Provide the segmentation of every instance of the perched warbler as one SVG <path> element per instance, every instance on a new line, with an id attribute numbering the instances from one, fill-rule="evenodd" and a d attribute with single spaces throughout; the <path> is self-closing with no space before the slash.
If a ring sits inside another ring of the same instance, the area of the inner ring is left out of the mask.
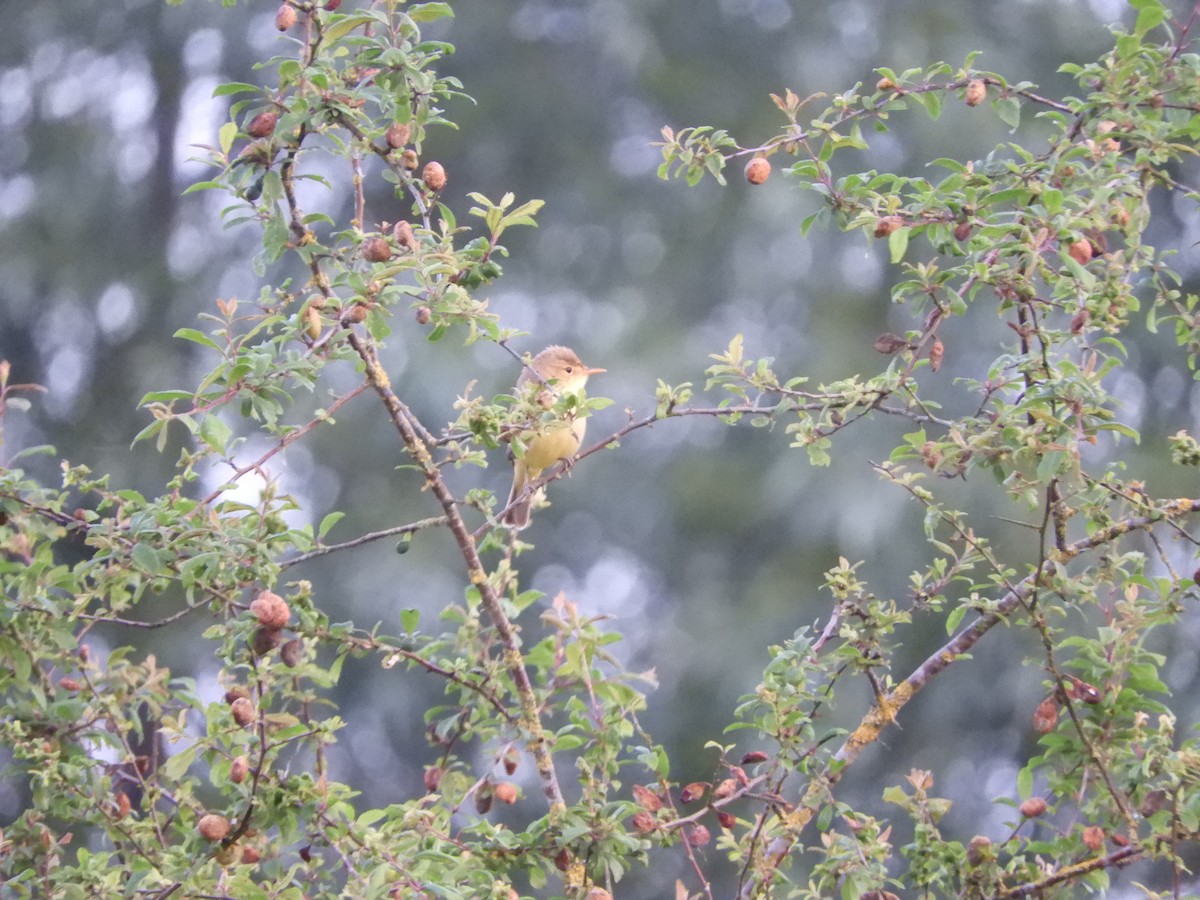
<path id="1" fill-rule="evenodd" d="M 503 522 L 508 526 L 520 529 L 528 527 L 533 494 L 528 488 L 545 469 L 562 460 L 570 460 L 578 451 L 586 431 L 586 419 L 572 411 L 559 418 L 538 424 L 519 436 L 525 451 L 519 456 L 513 454 L 514 476 Z M 565 395 L 578 395 L 583 389 L 589 376 L 607 371 L 585 366 L 574 351 L 562 346 L 550 346 L 540 352 L 523 371 L 517 382 L 517 393 L 522 394 L 540 385 L 538 399 L 546 407 Z"/>

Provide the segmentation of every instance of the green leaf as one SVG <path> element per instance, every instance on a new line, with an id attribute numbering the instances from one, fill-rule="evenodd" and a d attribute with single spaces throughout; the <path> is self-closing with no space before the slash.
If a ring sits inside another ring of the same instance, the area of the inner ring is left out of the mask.
<path id="1" fill-rule="evenodd" d="M 317 535 L 319 540 L 323 539 L 327 534 L 346 514 L 340 511 L 335 511 L 326 515 L 321 521 L 319 525 Z"/>
<path id="2" fill-rule="evenodd" d="M 998 117 L 1014 131 L 1019 127 L 1020 116 L 1020 105 L 1016 99 L 1011 97 L 1001 97 L 993 101 L 992 105 Z"/>
<path id="3" fill-rule="evenodd" d="M 406 608 L 401 611 L 401 623 L 406 633 L 412 634 L 416 632 L 419 624 L 419 610 L 412 608 Z"/>
<path id="4" fill-rule="evenodd" d="M 147 544 L 139 542 L 135 544 L 131 552 L 132 559 L 137 566 L 152 575 L 160 575 L 168 573 L 157 550 Z"/>
<path id="5" fill-rule="evenodd" d="M 1019 771 L 1017 779 L 1018 796 L 1023 800 L 1029 799 L 1032 794 L 1034 772 L 1033 772 L 1032 762 Z"/>
<path id="6" fill-rule="evenodd" d="M 227 96 L 240 93 L 259 93 L 263 90 L 260 86 L 252 84 L 240 82 L 229 82 L 218 85 L 214 90 L 212 96 L 215 97 Z"/>
<path id="7" fill-rule="evenodd" d="M 214 341 L 206 335 L 196 329 L 190 328 L 182 328 L 173 333 L 173 337 L 193 342 L 210 348 L 216 350 L 220 349 Z"/>
<path id="8" fill-rule="evenodd" d="M 218 133 L 219 143 L 222 153 L 228 156 L 238 132 L 237 124 L 231 121 L 221 126 Z"/>
<path id="9" fill-rule="evenodd" d="M 211 414 L 204 417 L 200 424 L 199 435 L 206 445 L 215 452 L 222 453 L 225 449 L 232 435 L 232 429 L 215 414 Z"/>
<path id="10" fill-rule="evenodd" d="M 948 635 L 955 633 L 958 629 L 961 622 L 968 611 L 968 607 L 964 605 L 960 605 L 952 610 L 947 617 L 946 622 L 946 631 Z"/>
<path id="11" fill-rule="evenodd" d="M 453 10 L 448 3 L 440 2 L 429 2 L 408 8 L 408 15 L 415 22 L 427 22 L 454 16 Z"/>
<path id="12" fill-rule="evenodd" d="M 899 264 L 903 259 L 908 245 L 910 228 L 906 227 L 899 227 L 888 236 L 888 240 L 891 262 L 893 264 Z"/>

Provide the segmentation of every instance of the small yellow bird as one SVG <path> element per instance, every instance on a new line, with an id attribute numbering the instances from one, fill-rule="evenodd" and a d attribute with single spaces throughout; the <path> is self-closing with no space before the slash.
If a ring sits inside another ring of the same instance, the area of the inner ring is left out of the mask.
<path id="1" fill-rule="evenodd" d="M 522 436 L 525 450 L 521 457 L 514 457 L 514 476 L 506 511 L 503 517 L 504 524 L 519 530 L 529 526 L 533 496 L 527 487 L 539 478 L 543 471 L 561 460 L 568 460 L 576 454 L 584 437 L 587 419 L 570 414 L 543 424 Z M 549 346 L 532 359 L 532 367 L 545 385 L 547 400 L 553 401 L 565 395 L 581 393 L 590 375 L 604 373 L 606 369 L 586 367 L 574 351 L 562 346 Z M 517 383 L 518 395 L 528 390 L 538 381 L 526 365 Z"/>

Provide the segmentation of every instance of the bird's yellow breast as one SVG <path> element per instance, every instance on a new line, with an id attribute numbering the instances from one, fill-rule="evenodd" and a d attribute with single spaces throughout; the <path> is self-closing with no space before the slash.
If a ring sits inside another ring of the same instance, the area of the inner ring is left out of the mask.
<path id="1" fill-rule="evenodd" d="M 586 419 L 577 419 L 571 422 L 561 421 L 550 423 L 527 441 L 523 461 L 529 471 L 538 472 L 549 467 L 560 460 L 572 457 L 578 450 L 583 438 L 586 427 Z"/>

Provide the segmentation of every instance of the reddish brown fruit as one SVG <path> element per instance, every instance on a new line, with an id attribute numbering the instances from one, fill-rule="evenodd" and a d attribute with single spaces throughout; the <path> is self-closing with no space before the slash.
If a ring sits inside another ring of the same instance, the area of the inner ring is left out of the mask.
<path id="1" fill-rule="evenodd" d="M 931 371 L 935 372 L 939 371 L 942 364 L 944 353 L 944 343 L 939 339 L 935 339 L 930 349 L 929 354 L 930 367 Z"/>
<path id="2" fill-rule="evenodd" d="M 391 258 L 392 254 L 391 248 L 386 240 L 380 237 L 370 237 L 365 240 L 361 247 L 361 251 L 363 258 L 369 262 L 376 263 L 385 262 Z"/>
<path id="3" fill-rule="evenodd" d="M 632 787 L 632 791 L 636 802 L 645 810 L 652 813 L 656 812 L 663 807 L 663 801 L 657 792 L 645 786 L 635 783 Z"/>
<path id="4" fill-rule="evenodd" d="M 424 167 L 422 171 L 422 179 L 429 190 L 436 192 L 442 191 L 448 181 L 444 167 L 439 163 L 435 161 L 430 161 Z"/>
<path id="5" fill-rule="evenodd" d="M 1093 825 L 1085 828 L 1082 836 L 1084 844 L 1093 852 L 1098 852 L 1104 848 L 1105 844 L 1105 831 L 1099 826 Z"/>
<path id="6" fill-rule="evenodd" d="M 279 117 L 277 113 L 268 111 L 259 114 L 254 117 L 246 127 L 246 132 L 250 137 L 258 139 L 269 137 L 274 131 Z"/>
<path id="7" fill-rule="evenodd" d="M 259 656 L 264 656 L 280 645 L 282 638 L 280 629 L 262 627 L 257 629 L 252 639 L 251 646 L 254 653 Z"/>
<path id="8" fill-rule="evenodd" d="M 1090 241 L 1086 239 L 1080 239 L 1073 242 L 1069 245 L 1068 252 L 1072 259 L 1073 259 L 1082 266 L 1091 260 L 1093 255 L 1093 249 Z"/>
<path id="9" fill-rule="evenodd" d="M 748 162 L 745 167 L 745 178 L 750 184 L 757 185 L 761 185 L 767 181 L 771 173 L 771 164 L 765 157 L 755 157 Z"/>
<path id="10" fill-rule="evenodd" d="M 953 233 L 956 240 L 962 242 L 967 240 L 970 236 L 972 229 L 971 222 L 964 220 L 956 225 Z"/>
<path id="11" fill-rule="evenodd" d="M 631 823 L 637 832 L 645 834 L 653 832 L 657 827 L 657 823 L 655 817 L 649 812 L 643 810 L 633 815 L 631 819 Z"/>
<path id="12" fill-rule="evenodd" d="M 438 766 L 429 766 L 425 768 L 423 778 L 424 785 L 428 793 L 432 793 L 436 792 L 443 774 L 443 769 Z"/>
<path id="13" fill-rule="evenodd" d="M 891 78 L 884 76 L 877 81 L 876 88 L 877 90 L 882 91 L 896 90 L 898 86 Z"/>
<path id="14" fill-rule="evenodd" d="M 230 780 L 236 784 L 241 784 L 247 776 L 249 769 L 249 764 L 246 756 L 238 756 L 232 761 L 230 769 Z"/>
<path id="15" fill-rule="evenodd" d="M 965 101 L 968 106 L 973 107 L 980 105 L 986 99 L 987 93 L 987 87 L 985 82 L 980 79 L 975 79 L 968 84 L 965 93 Z"/>
<path id="16" fill-rule="evenodd" d="M 416 245 L 415 237 L 410 224 L 403 220 L 396 223 L 393 230 L 393 236 L 397 246 L 407 249 L 414 249 Z"/>
<path id="17" fill-rule="evenodd" d="M 723 779 L 712 791 L 712 799 L 718 800 L 727 798 L 734 794 L 737 789 L 737 780 L 733 778 Z"/>
<path id="18" fill-rule="evenodd" d="M 72 692 L 77 692 L 82 689 L 82 685 L 75 679 L 66 677 L 59 680 L 59 686 L 64 690 Z"/>
<path id="19" fill-rule="evenodd" d="M 197 828 L 202 837 L 211 842 L 222 841 L 230 832 L 230 823 L 225 817 L 215 814 L 206 814 L 199 820 Z"/>
<path id="20" fill-rule="evenodd" d="M 697 847 L 702 847 L 708 844 L 712 838 L 709 829 L 705 826 L 701 824 L 696 824 L 685 832 L 685 838 L 690 846 Z"/>
<path id="21" fill-rule="evenodd" d="M 235 722 L 240 726 L 245 727 L 253 723 L 256 717 L 256 711 L 252 701 L 244 697 L 239 697 L 233 701 L 230 705 L 231 714 Z"/>
<path id="22" fill-rule="evenodd" d="M 705 782 L 693 782 L 684 787 L 680 794 L 680 801 L 685 804 L 694 802 L 702 797 L 711 785 Z"/>
<path id="23" fill-rule="evenodd" d="M 904 225 L 904 220 L 899 216 L 891 215 L 882 217 L 878 219 L 875 227 L 873 233 L 876 238 L 882 238 L 888 236 L 896 231 Z"/>
<path id="24" fill-rule="evenodd" d="M 1035 710 L 1032 721 L 1034 730 L 1042 734 L 1048 733 L 1056 727 L 1058 719 L 1058 704 L 1054 697 L 1049 697 L 1041 702 Z"/>
<path id="25" fill-rule="evenodd" d="M 555 856 L 554 861 L 556 868 L 563 872 L 567 871 L 573 861 L 570 853 L 565 847 Z"/>
<path id="26" fill-rule="evenodd" d="M 225 702 L 231 704 L 239 698 L 249 697 L 249 692 L 244 686 L 236 686 L 227 690 L 224 695 Z"/>
<path id="27" fill-rule="evenodd" d="M 302 652 L 302 645 L 298 639 L 293 639 L 286 642 L 281 648 L 280 655 L 283 662 L 288 666 L 293 668 L 297 665 L 301 658 Z"/>
<path id="28" fill-rule="evenodd" d="M 1020 804 L 1019 811 L 1024 818 L 1035 818 L 1040 816 L 1046 812 L 1048 807 L 1046 801 L 1040 797 L 1033 797 Z"/>
<path id="29" fill-rule="evenodd" d="M 342 0 L 325 0 L 324 7 L 326 10 L 331 12 L 335 11 L 340 7 Z"/>
<path id="30" fill-rule="evenodd" d="M 283 3 L 277 10 L 275 17 L 275 26 L 279 31 L 284 32 L 288 30 L 296 24 L 297 18 L 297 13 L 295 9 L 287 3 Z"/>
<path id="31" fill-rule="evenodd" d="M 520 752 L 514 747 L 510 747 L 505 752 L 502 759 L 502 764 L 505 771 L 510 776 L 514 774 L 518 767 L 520 759 Z"/>
<path id="32" fill-rule="evenodd" d="M 511 805 L 515 803 L 518 797 L 518 792 L 516 786 L 509 782 L 500 782 L 495 785 L 494 791 L 494 795 L 497 800 L 507 805 Z"/>
<path id="33" fill-rule="evenodd" d="M 390 125 L 385 134 L 385 140 L 388 146 L 393 149 L 398 149 L 403 148 L 410 140 L 411 130 L 409 125 L 395 122 Z"/>
<path id="34" fill-rule="evenodd" d="M 1070 330 L 1072 334 L 1080 334 L 1087 326 L 1090 319 L 1090 312 L 1085 308 L 1080 308 L 1073 316 L 1070 322 Z"/>
<path id="35" fill-rule="evenodd" d="M 356 324 L 362 323 L 366 319 L 369 312 L 367 306 L 361 303 L 355 303 L 343 314 L 342 319 L 343 323 Z"/>
<path id="36" fill-rule="evenodd" d="M 493 805 L 494 793 L 492 785 L 485 782 L 475 791 L 474 798 L 474 805 L 477 813 L 484 815 L 488 813 Z"/>
<path id="37" fill-rule="evenodd" d="M 261 852 L 256 848 L 247 846 L 242 849 L 241 856 L 241 862 L 244 864 L 255 864 L 261 860 Z"/>
<path id="38" fill-rule="evenodd" d="M 417 309 L 416 314 L 416 320 L 419 325 L 427 325 L 431 319 L 431 311 L 429 307 L 422 306 Z"/>
<path id="39" fill-rule="evenodd" d="M 305 333 L 310 340 L 316 340 L 320 335 L 323 323 L 317 307 L 313 305 L 309 305 L 304 312 Z"/>
<path id="40" fill-rule="evenodd" d="M 419 162 L 419 158 L 415 150 L 409 149 L 404 151 L 402 158 L 402 163 L 405 169 L 411 171 L 415 171 Z"/>
<path id="41" fill-rule="evenodd" d="M 728 830 L 733 828 L 736 824 L 736 817 L 732 814 L 723 810 L 717 811 L 717 817 L 721 827 Z"/>
<path id="42" fill-rule="evenodd" d="M 967 852 L 967 859 L 970 864 L 976 866 L 985 861 L 990 855 L 992 842 L 987 836 L 977 835 L 970 840 Z"/>
<path id="43" fill-rule="evenodd" d="M 756 750 L 747 752 L 741 759 L 741 765 L 746 766 L 764 762 L 769 758 L 767 753 Z"/>
<path id="44" fill-rule="evenodd" d="M 131 807 L 131 802 L 128 794 L 123 791 L 117 791 L 114 798 L 116 807 L 115 815 L 117 819 L 122 819 L 129 814 Z"/>
<path id="45" fill-rule="evenodd" d="M 272 629 L 278 629 L 286 626 L 290 618 L 290 609 L 284 599 L 278 595 L 268 590 L 264 590 L 259 593 L 249 606 L 250 610 L 262 627 Z"/>

